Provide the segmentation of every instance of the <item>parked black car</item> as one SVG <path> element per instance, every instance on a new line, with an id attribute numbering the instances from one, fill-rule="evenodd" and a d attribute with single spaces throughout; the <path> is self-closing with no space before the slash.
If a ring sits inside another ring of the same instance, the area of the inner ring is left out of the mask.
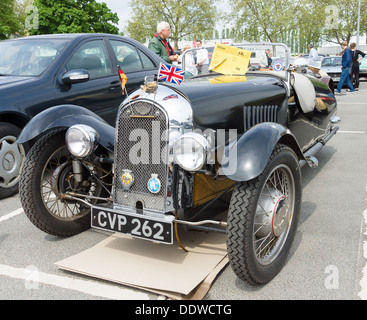
<path id="1" fill-rule="evenodd" d="M 311 75 L 302 73 L 258 71 L 235 76 L 208 74 L 187 79 L 179 86 L 166 83 L 149 83 L 129 96 L 120 107 L 115 128 L 105 123 L 98 115 L 81 107 L 59 106 L 40 113 L 26 127 L 19 138 L 19 144 L 40 136 L 28 154 L 20 179 L 20 197 L 25 213 L 34 224 L 43 231 L 56 236 L 71 236 L 92 227 L 105 230 L 121 232 L 136 237 L 171 245 L 177 229 L 172 226 L 179 224 L 193 228 L 226 233 L 229 260 L 234 272 L 242 279 L 252 284 L 262 284 L 271 280 L 280 270 L 286 259 L 296 232 L 302 199 L 301 167 L 306 164 L 316 168 L 318 160 L 314 157 L 337 131 L 336 100 L 328 85 Z M 228 214 L 223 217 L 217 214 L 228 209 Z"/>
<path id="2" fill-rule="evenodd" d="M 128 78 L 126 86 L 128 93 L 143 83 L 145 76 L 156 74 L 161 60 L 158 56 L 141 44 L 131 39 L 115 35 L 103 34 L 64 34 L 62 35 L 49 35 L 20 38 L 0 42 L 0 199 L 14 194 L 18 189 L 18 176 L 27 146 L 18 146 L 15 142 L 17 137 L 29 120 L 42 111 L 53 106 L 63 104 L 78 105 L 89 109 L 112 125 L 115 123 L 118 107 L 124 98 L 119 79 L 117 65 L 121 66 Z M 67 110 L 63 109 L 61 115 L 67 115 Z M 73 113 L 68 115 L 73 118 Z"/>

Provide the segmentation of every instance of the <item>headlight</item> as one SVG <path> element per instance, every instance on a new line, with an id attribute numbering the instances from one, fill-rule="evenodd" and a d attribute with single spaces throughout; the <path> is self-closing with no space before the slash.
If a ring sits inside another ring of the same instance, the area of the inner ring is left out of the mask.
<path id="1" fill-rule="evenodd" d="M 98 145 L 99 137 L 97 132 L 92 128 L 86 125 L 75 125 L 70 127 L 66 133 L 66 144 L 68 149 L 74 156 L 82 158 L 87 156 L 91 154 L 95 150 Z"/>
<path id="2" fill-rule="evenodd" d="M 184 169 L 188 171 L 196 171 L 202 168 L 206 161 L 208 146 L 209 148 L 209 143 L 207 139 L 200 134 L 191 132 L 183 135 L 178 139 L 175 142 L 173 146 L 173 153 L 175 161 L 178 164 Z"/>

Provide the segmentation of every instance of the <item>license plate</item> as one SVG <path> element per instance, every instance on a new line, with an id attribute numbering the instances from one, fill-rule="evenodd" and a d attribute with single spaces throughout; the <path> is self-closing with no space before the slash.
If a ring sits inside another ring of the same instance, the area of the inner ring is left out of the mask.
<path id="1" fill-rule="evenodd" d="M 169 244 L 173 244 L 173 225 L 172 220 L 159 219 L 154 217 L 132 213 L 121 212 L 116 210 L 112 210 L 107 208 L 92 207 L 91 216 L 91 226 L 94 228 L 131 235 L 131 236 L 148 240 Z"/>

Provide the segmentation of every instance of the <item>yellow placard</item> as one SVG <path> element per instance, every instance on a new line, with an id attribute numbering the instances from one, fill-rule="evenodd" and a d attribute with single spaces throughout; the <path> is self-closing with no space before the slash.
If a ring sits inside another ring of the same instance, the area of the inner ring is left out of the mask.
<path id="1" fill-rule="evenodd" d="M 211 63 L 209 69 L 216 72 L 224 74 L 245 74 L 248 68 L 249 63 L 252 52 L 241 49 L 227 45 L 221 44 L 216 44 L 215 48 L 213 52 Z"/>

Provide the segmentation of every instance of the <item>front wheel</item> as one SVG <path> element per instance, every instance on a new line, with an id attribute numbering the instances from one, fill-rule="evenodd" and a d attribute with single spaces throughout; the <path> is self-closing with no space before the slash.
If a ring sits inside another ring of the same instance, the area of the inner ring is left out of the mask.
<path id="1" fill-rule="evenodd" d="M 300 209 L 302 190 L 300 169 L 297 157 L 291 149 L 283 145 L 278 145 L 274 150 L 265 170 L 260 176 L 251 181 L 239 183 L 235 188 L 233 192 L 228 213 L 227 247 L 230 264 L 236 275 L 241 279 L 253 285 L 265 284 L 275 277 L 281 269 L 286 259 L 295 235 Z"/>
<path id="2" fill-rule="evenodd" d="M 19 189 L 21 202 L 25 213 L 32 223 L 43 231 L 52 235 L 61 236 L 69 236 L 74 235 L 86 230 L 90 227 L 90 209 L 89 205 L 83 203 L 64 196 L 68 193 L 72 193 L 85 196 L 85 201 L 94 202 L 93 200 L 88 200 L 88 196 L 99 197 L 103 194 L 106 188 L 101 184 L 109 175 L 109 170 L 101 167 L 100 163 L 87 162 L 83 162 L 77 178 L 74 174 L 73 163 L 73 158 L 65 144 L 65 131 L 57 131 L 55 130 L 45 135 L 34 144 L 27 156 L 21 175 Z"/>

